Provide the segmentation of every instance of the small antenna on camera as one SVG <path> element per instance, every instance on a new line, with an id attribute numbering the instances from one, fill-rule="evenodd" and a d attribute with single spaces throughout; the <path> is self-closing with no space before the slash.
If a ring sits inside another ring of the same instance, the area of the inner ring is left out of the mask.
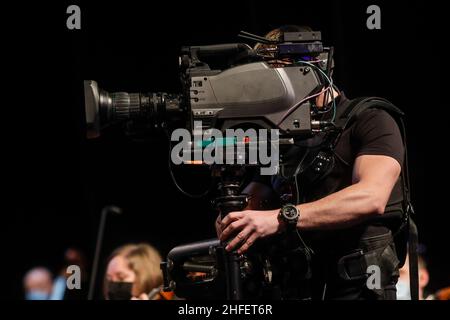
<path id="1" fill-rule="evenodd" d="M 239 32 L 238 37 L 248 39 L 253 41 L 258 42 L 265 44 L 276 44 L 277 42 L 278 41 L 269 40 L 264 37 L 259 36 L 245 31 L 240 31 L 240 34 Z"/>

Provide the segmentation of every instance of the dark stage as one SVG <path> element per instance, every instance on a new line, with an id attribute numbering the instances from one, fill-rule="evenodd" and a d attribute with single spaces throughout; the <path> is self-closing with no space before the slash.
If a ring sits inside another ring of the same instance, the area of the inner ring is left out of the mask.
<path id="1" fill-rule="evenodd" d="M 116 247 L 126 242 L 146 241 L 156 246 L 164 256 L 175 245 L 215 237 L 214 216 L 208 199 L 190 199 L 178 192 L 169 175 L 166 137 L 161 133 L 136 142 L 120 134 L 111 134 L 92 142 L 84 138 L 83 79 L 94 79 L 108 91 L 178 91 L 178 53 L 182 45 L 238 42 L 237 33 L 242 30 L 262 35 L 272 28 L 285 24 L 309 25 L 315 30 L 322 30 L 324 42 L 335 46 L 335 83 L 348 97 L 379 96 L 389 99 L 406 113 L 412 190 L 420 241 L 426 249 L 425 255 L 431 277 L 429 287 L 431 292 L 450 284 L 449 236 L 448 211 L 448 165 L 446 148 L 448 144 L 448 104 L 445 68 L 448 64 L 447 33 L 443 1 L 296 1 L 274 2 L 247 1 L 197 2 L 141 1 L 65 1 L 61 3 L 34 3 L 30 5 L 15 5 L 5 13 L 7 20 L 2 20 L 3 62 L 7 71 L 2 73 L 6 86 L 3 103 L 6 147 L 1 154 L 5 162 L 2 193 L 5 200 L 2 210 L 2 246 L 5 250 L 1 258 L 6 284 L 1 292 L 4 299 L 23 299 L 22 278 L 27 270 L 37 265 L 45 265 L 55 272 L 61 267 L 64 250 L 69 247 L 77 247 L 84 251 L 91 263 L 93 257 L 101 208 L 112 203 L 123 208 L 124 215 L 108 218 L 100 264 L 100 277 L 105 267 L 104 259 Z M 199 170 L 195 172 L 178 171 L 180 184 L 193 192 L 201 192 L 209 182 L 206 172 Z M 368 30 L 366 8 L 372 4 L 380 5 L 382 14 L 380 30 Z M 66 9 L 72 3 L 81 7 L 81 30 L 68 30 Z"/>

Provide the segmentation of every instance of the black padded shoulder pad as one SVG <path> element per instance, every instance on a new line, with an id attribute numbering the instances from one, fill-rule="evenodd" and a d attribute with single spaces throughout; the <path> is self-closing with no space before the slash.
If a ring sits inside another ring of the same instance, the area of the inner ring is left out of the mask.
<path id="1" fill-rule="evenodd" d="M 335 125 L 339 128 L 343 130 L 356 121 L 359 115 L 366 110 L 372 108 L 376 108 L 381 109 L 386 111 L 393 116 L 396 121 L 400 124 L 400 119 L 404 118 L 404 112 L 387 100 L 382 98 L 376 97 L 365 97 L 351 100 L 346 104 L 341 106 L 337 112 L 337 116 L 336 118 Z"/>

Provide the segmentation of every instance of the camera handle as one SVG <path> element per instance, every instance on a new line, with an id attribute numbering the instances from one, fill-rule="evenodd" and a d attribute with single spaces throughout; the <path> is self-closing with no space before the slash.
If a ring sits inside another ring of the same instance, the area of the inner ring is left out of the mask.
<path id="1" fill-rule="evenodd" d="M 221 216 L 222 219 L 231 212 L 237 211 L 241 211 L 248 205 L 248 199 L 246 195 L 240 194 L 241 183 L 245 172 L 245 167 L 237 165 L 235 166 L 226 165 L 214 167 L 212 170 L 213 176 L 219 177 L 220 181 L 218 185 L 218 192 L 219 194 L 213 202 L 214 207 Z M 218 251 L 223 253 L 224 268 L 226 281 L 226 298 L 229 300 L 243 300 L 241 263 L 241 256 L 236 251 L 228 252 L 224 249 L 227 243 L 221 243 Z"/>

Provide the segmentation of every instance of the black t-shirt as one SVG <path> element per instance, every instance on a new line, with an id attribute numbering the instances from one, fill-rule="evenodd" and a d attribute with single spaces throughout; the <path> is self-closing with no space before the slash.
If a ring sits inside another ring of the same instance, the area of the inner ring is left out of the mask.
<path id="1" fill-rule="evenodd" d="M 300 173 L 297 180 L 300 197 L 299 203 L 310 202 L 320 199 L 345 188 L 352 184 L 353 165 L 357 157 L 363 155 L 378 155 L 389 156 L 396 160 L 403 166 L 404 152 L 404 146 L 399 128 L 393 117 L 387 111 L 376 108 L 363 111 L 353 123 L 342 133 L 334 150 L 334 165 L 327 175 L 313 184 L 309 184 Z M 315 247 L 332 249 L 335 245 L 342 249 L 357 246 L 359 239 L 387 232 L 390 229 L 397 228 L 402 214 L 401 210 L 403 196 L 401 179 L 400 177 L 393 189 L 384 215 L 345 230 L 316 231 L 305 232 L 305 236 L 311 240 Z M 259 176 L 256 180 L 270 185 L 276 193 L 281 196 L 286 190 L 287 181 L 279 177 L 272 177 L 268 179 Z M 305 145 L 314 145 L 314 138 L 301 144 L 296 156 L 300 162 L 305 150 Z M 339 98 L 337 109 L 348 103 L 348 99 L 342 94 Z"/>

